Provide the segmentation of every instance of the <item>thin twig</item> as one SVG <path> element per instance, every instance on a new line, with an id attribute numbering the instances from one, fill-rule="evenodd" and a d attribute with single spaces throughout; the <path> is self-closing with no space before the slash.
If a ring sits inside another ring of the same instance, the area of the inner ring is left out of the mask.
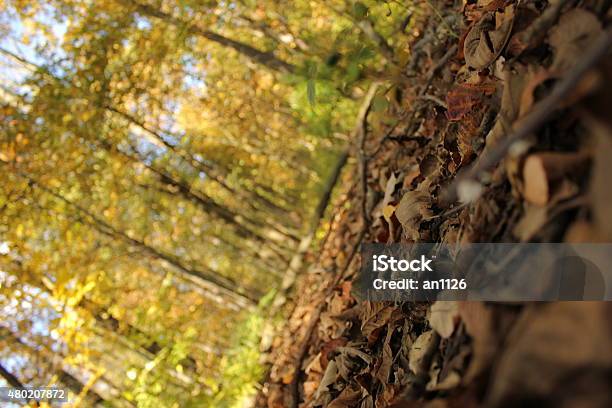
<path id="1" fill-rule="evenodd" d="M 457 45 L 454 45 L 447 50 L 447 51 L 437 62 L 429 71 L 427 75 L 424 87 L 420 90 L 419 95 L 420 96 L 424 95 L 427 90 L 431 84 L 435 75 L 455 54 L 457 51 Z"/>
<path id="2" fill-rule="evenodd" d="M 447 110 L 448 108 L 447 104 L 441 99 L 433 95 L 424 94 L 426 95 L 421 95 L 417 96 L 417 99 L 419 99 L 433 102 L 443 108 Z"/>
<path id="3" fill-rule="evenodd" d="M 446 21 L 439 10 L 435 7 L 431 1 L 432 0 L 425 0 L 426 2 L 429 6 L 435 13 L 441 21 L 441 22 L 449 32 L 450 35 L 458 39 L 459 35 L 454 31 Z"/>
<path id="4" fill-rule="evenodd" d="M 368 159 L 365 153 L 365 144 L 367 129 L 367 117 L 371 107 L 371 103 L 373 99 L 379 84 L 375 83 L 371 85 L 359 112 L 358 119 L 354 132 L 358 137 L 358 148 L 357 155 L 359 162 L 359 175 L 360 175 L 362 199 L 361 204 L 361 213 L 364 224 L 364 229 L 369 223 L 369 215 L 367 209 L 367 169 Z"/>

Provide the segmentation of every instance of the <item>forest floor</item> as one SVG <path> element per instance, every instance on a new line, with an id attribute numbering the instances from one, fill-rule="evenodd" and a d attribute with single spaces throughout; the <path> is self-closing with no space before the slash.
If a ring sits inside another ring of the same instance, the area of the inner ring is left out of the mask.
<path id="1" fill-rule="evenodd" d="M 411 57 L 402 69 L 402 81 L 383 91 L 389 105 L 382 105 L 369 92 L 352 137 L 352 159 L 342 177 L 332 206 L 327 234 L 295 285 L 291 311 L 285 326 L 274 337 L 267 359 L 271 367 L 258 399 L 259 405 L 273 407 L 491 407 L 516 406 L 611 407 L 612 349 L 612 304 L 600 302 L 564 302 L 516 304 L 474 302 L 380 303 L 357 301 L 351 287 L 360 263 L 360 243 L 425 242 L 448 243 L 498 242 L 609 242 L 612 237 L 612 208 L 608 177 L 612 172 L 612 123 L 609 108 L 612 104 L 612 59 L 605 55 L 611 44 L 609 1 L 581 1 L 521 2 L 479 0 L 459 8 L 449 5 L 421 21 L 421 34 L 411 46 Z"/>

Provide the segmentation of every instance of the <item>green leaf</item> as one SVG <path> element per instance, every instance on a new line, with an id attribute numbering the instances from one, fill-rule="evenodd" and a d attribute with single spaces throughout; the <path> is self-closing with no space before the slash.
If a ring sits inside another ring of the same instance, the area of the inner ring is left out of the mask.
<path id="1" fill-rule="evenodd" d="M 377 94 L 374 98 L 372 102 L 372 111 L 375 112 L 379 112 L 383 111 L 387 109 L 389 105 L 389 103 L 386 97 L 382 94 Z"/>
<path id="2" fill-rule="evenodd" d="M 315 82 L 313 79 L 309 79 L 307 83 L 307 96 L 308 100 L 312 107 L 313 105 L 314 107 L 316 94 Z"/>
<path id="3" fill-rule="evenodd" d="M 369 10 L 367 6 L 361 2 L 357 2 L 353 4 L 353 15 L 358 19 L 364 19 L 367 15 Z"/>

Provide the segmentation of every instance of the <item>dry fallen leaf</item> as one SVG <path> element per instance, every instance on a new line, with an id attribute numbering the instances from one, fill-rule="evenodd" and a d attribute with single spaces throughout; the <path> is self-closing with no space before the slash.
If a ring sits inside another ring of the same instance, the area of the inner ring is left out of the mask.
<path id="1" fill-rule="evenodd" d="M 489 407 L 521 406 L 523 402 L 536 400 L 551 395 L 554 389 L 561 392 L 583 376 L 601 370 L 609 373 L 612 368 L 612 336 L 610 336 L 610 304 L 605 302 L 557 302 L 541 305 L 532 305 L 519 319 L 506 341 L 507 346 L 498 363 L 488 398 L 483 405 Z M 603 405 L 580 405 L 598 407 Z M 573 382 L 566 382 L 570 377 Z"/>
<path id="2" fill-rule="evenodd" d="M 368 340 L 370 344 L 374 343 L 378 338 L 383 327 L 388 323 L 395 308 L 387 304 L 379 302 L 365 302 L 361 312 L 361 332 Z"/>
<path id="3" fill-rule="evenodd" d="M 460 315 L 459 316 L 458 302 L 452 301 L 436 301 L 431 307 L 429 314 L 429 325 L 443 338 L 449 338 L 452 334 L 459 319 Z"/>
<path id="4" fill-rule="evenodd" d="M 580 153 L 541 152 L 529 155 L 525 160 L 523 168 L 524 190 L 524 196 L 527 201 L 536 205 L 543 206 L 550 202 L 553 193 L 554 186 L 553 184 L 568 174 L 575 174 L 579 169 L 588 159 L 588 155 Z"/>
<path id="5" fill-rule="evenodd" d="M 469 367 L 464 380 L 467 383 L 480 374 L 490 363 L 496 351 L 496 334 L 493 318 L 493 310 L 482 302 L 476 301 L 467 301 L 465 302 L 459 302 L 459 313 L 464 324 L 467 334 L 472 338 L 473 344 L 473 352 Z"/>
<path id="6" fill-rule="evenodd" d="M 409 352 L 409 368 L 417 376 L 427 373 L 431 357 L 438 346 L 439 340 L 438 335 L 432 330 L 425 332 L 418 337 L 413 344 Z"/>
<path id="7" fill-rule="evenodd" d="M 467 115 L 471 114 L 475 108 L 481 105 L 485 96 L 493 94 L 496 90 L 495 84 L 491 83 L 476 84 L 464 83 L 455 86 L 448 93 L 446 97 L 446 102 L 448 106 L 447 116 L 450 121 L 460 121 Z"/>
<path id="8" fill-rule="evenodd" d="M 333 360 L 329 362 L 329 363 L 325 372 L 317 389 L 315 393 L 315 399 L 318 401 L 326 400 L 327 399 L 331 399 L 331 396 L 329 396 L 329 387 L 336 383 L 338 375 L 338 368 L 335 361 Z"/>
<path id="9" fill-rule="evenodd" d="M 553 74 L 561 75 L 573 67 L 583 54 L 585 49 L 596 39 L 602 30 L 601 24 L 598 18 L 593 14 L 585 9 L 575 8 L 562 15 L 559 20 L 558 24 L 550 30 L 549 39 L 549 43 L 555 49 L 553 62 L 550 69 Z"/>
<path id="10" fill-rule="evenodd" d="M 429 219 L 434 215 L 429 208 L 431 203 L 430 202 L 430 195 L 417 190 L 416 190 L 405 193 L 395 210 L 395 214 L 397 218 L 402 225 L 407 235 L 414 239 L 418 238 L 418 227 L 421 221 Z"/>
<path id="11" fill-rule="evenodd" d="M 470 67 L 476 69 L 484 69 L 496 60 L 501 54 L 509 39 L 512 30 L 514 19 L 514 5 L 510 5 L 505 8 L 503 12 L 487 13 L 474 25 L 465 38 L 464 47 L 464 53 L 466 64 Z"/>

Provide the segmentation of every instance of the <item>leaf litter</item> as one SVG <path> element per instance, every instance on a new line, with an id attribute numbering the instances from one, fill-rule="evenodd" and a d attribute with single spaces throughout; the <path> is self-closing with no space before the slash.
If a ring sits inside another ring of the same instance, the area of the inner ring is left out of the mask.
<path id="1" fill-rule="evenodd" d="M 608 303 L 574 302 L 515 304 L 469 302 L 401 303 L 356 300 L 350 286 L 360 264 L 356 250 L 361 242 L 435 242 L 454 243 L 531 241 L 540 242 L 599 242 L 612 239 L 612 208 L 609 185 L 612 151 L 612 122 L 609 115 L 612 60 L 607 55 L 575 85 L 570 98 L 558 102 L 551 119 L 514 146 L 500 163 L 473 184 L 475 189 L 462 204 L 444 202 L 443 193 L 460 171 L 490 153 L 552 91 L 554 84 L 569 75 L 587 48 L 602 34 L 611 17 L 604 2 L 477 0 L 455 7 L 443 1 L 434 2 L 443 19 L 452 23 L 460 38 L 439 35 L 439 16 L 432 15 L 419 26 L 420 35 L 411 45 L 413 58 L 406 64 L 400 106 L 387 106 L 370 113 L 366 137 L 367 170 L 366 197 L 351 172 L 346 172 L 339 202 L 352 204 L 335 207 L 334 223 L 316 261 L 299 281 L 290 317 L 265 355 L 271 368 L 257 401 L 261 407 L 427 407 L 431 408 L 543 406 L 612 407 L 610 392 L 612 374 L 612 309 Z M 392 126 L 380 125 L 376 116 L 388 115 L 391 108 L 400 122 Z M 442 64 L 438 63 L 454 45 L 459 50 Z M 370 223 L 364 223 L 362 209 L 368 210 Z"/>

